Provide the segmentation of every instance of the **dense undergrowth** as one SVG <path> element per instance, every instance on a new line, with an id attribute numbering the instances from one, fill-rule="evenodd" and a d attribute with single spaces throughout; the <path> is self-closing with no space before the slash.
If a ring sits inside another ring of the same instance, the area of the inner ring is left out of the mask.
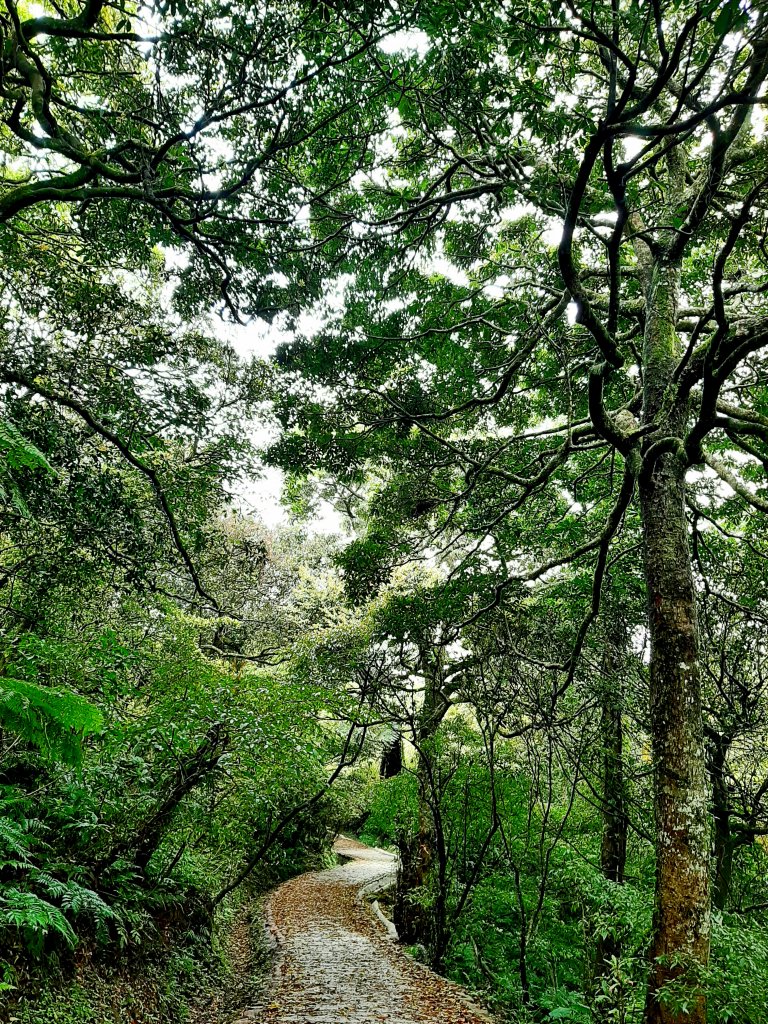
<path id="1" fill-rule="evenodd" d="M 322 719 L 342 706 L 329 694 L 283 666 L 271 668 L 207 657 L 203 650 L 212 627 L 165 602 L 141 603 L 95 587 L 86 615 L 81 592 L 72 604 L 63 588 L 36 599 L 48 615 L 35 629 L 7 629 L 2 636 L 0 706 L 0 1019 L 26 1022 L 153 1022 L 183 1020 L 186 1005 L 227 980 L 226 936 L 237 903 L 320 861 L 345 811 L 342 791 L 325 793 L 329 765 L 340 749 L 341 736 Z M 250 867 L 241 887 L 221 894 Z"/>
<path id="2" fill-rule="evenodd" d="M 47 964 L 37 983 L 26 983 L 23 994 L 7 1005 L 8 1021 L 18 1020 L 22 1024 L 108 1024 L 129 1020 L 141 1024 L 161 1024 L 165 1022 L 188 1020 L 190 1007 L 205 999 L 209 992 L 229 982 L 230 974 L 226 960 L 205 932 L 171 929 L 161 944 L 157 942 L 131 957 L 126 957 L 116 966 L 107 958 L 96 956 L 74 963 Z"/>

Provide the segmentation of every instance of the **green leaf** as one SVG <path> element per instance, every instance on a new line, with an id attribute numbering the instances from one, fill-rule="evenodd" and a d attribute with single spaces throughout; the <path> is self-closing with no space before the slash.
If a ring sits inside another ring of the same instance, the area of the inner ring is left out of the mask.
<path id="1" fill-rule="evenodd" d="M 719 12 L 713 26 L 715 35 L 721 37 L 728 33 L 735 25 L 739 18 L 740 14 L 740 7 L 739 0 L 729 0 Z"/>
<path id="2" fill-rule="evenodd" d="M 103 724 L 101 712 L 86 699 L 66 689 L 40 686 L 28 681 L 0 677 L 0 727 L 14 733 L 38 748 L 43 754 L 71 765 L 79 765 L 81 758 L 81 742 L 84 737 L 101 731 Z"/>

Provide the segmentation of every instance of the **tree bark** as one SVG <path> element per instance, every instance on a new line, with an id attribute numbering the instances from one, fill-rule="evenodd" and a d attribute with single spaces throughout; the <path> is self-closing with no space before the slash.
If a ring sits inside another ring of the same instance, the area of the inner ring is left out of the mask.
<path id="1" fill-rule="evenodd" d="M 622 667 L 621 658 L 627 643 L 627 627 L 618 614 L 614 611 L 603 659 L 604 679 L 602 690 L 599 734 L 602 763 L 602 831 L 600 865 L 605 878 L 618 884 L 623 884 L 625 873 L 628 825 L 625 788 L 623 714 L 624 706 L 624 688 L 621 676 Z"/>
<path id="2" fill-rule="evenodd" d="M 603 694 L 600 727 L 600 737 L 602 764 L 602 831 L 600 857 L 601 872 L 606 879 L 617 884 L 623 884 L 625 875 L 628 822 L 626 808 L 623 752 L 622 691 L 620 680 L 614 676 L 608 682 Z M 596 943 L 594 972 L 596 982 L 608 972 L 611 959 L 621 955 L 621 944 L 613 935 L 599 936 Z"/>
<path id="3" fill-rule="evenodd" d="M 402 771 L 403 763 L 403 744 L 401 736 L 398 734 L 386 743 L 383 748 L 380 760 L 379 774 L 381 779 L 389 779 L 395 777 Z"/>
<path id="4" fill-rule="evenodd" d="M 713 895 L 713 904 L 716 909 L 722 911 L 726 909 L 729 899 L 732 879 L 735 844 L 728 830 L 720 830 L 716 824 L 715 839 L 715 873 Z"/>
<path id="5" fill-rule="evenodd" d="M 712 784 L 712 800 L 714 827 L 714 871 L 713 904 L 718 910 L 724 910 L 727 904 L 731 883 L 734 847 L 731 826 L 729 795 L 724 773 L 726 756 L 729 744 L 726 736 L 718 735 L 713 745 L 709 768 Z"/>
<path id="6" fill-rule="evenodd" d="M 440 841 L 435 832 L 440 827 L 439 806 L 434 805 L 439 796 L 435 791 L 433 776 L 432 742 L 450 704 L 443 693 L 440 654 L 434 655 L 426 646 L 420 650 L 420 663 L 425 682 L 424 699 L 414 726 L 414 741 L 417 753 L 418 809 L 418 831 L 414 836 L 404 833 L 396 838 L 399 855 L 399 864 L 393 903 L 393 919 L 401 941 L 432 946 L 436 925 L 439 932 L 440 903 L 444 893 L 438 892 L 435 918 L 416 896 L 416 891 L 427 885 L 435 860 L 435 850 Z M 439 870 L 437 881 L 441 884 Z"/>
<path id="7" fill-rule="evenodd" d="M 393 905 L 393 919 L 400 940 L 406 944 L 426 943 L 430 931 L 428 910 L 415 898 L 416 891 L 426 884 L 431 864 L 431 842 L 428 833 L 421 827 L 415 836 L 400 834 L 396 840 L 399 859 Z"/>
<path id="8" fill-rule="evenodd" d="M 658 997 L 662 986 L 708 963 L 710 930 L 708 792 L 703 729 L 698 631 L 687 523 L 684 512 L 685 462 L 673 451 L 657 460 L 652 473 L 640 473 L 640 491 L 651 652 L 650 677 L 650 712 L 654 767 L 654 796 L 656 831 L 656 877 L 653 934 L 649 953 L 651 962 L 644 1024 L 706 1024 L 705 996 L 695 994 L 687 1010 L 676 1012 Z M 666 436 L 683 437 L 688 409 L 665 409 L 665 394 L 680 352 L 680 342 L 675 330 L 679 271 L 660 262 L 655 265 L 647 289 L 647 317 L 644 344 L 644 421 L 659 423 Z"/>
<path id="9" fill-rule="evenodd" d="M 600 863 L 602 872 L 605 878 L 617 884 L 623 884 L 625 872 L 627 840 L 627 817 L 625 803 L 625 784 L 624 777 L 622 707 L 618 696 L 606 698 L 601 715 L 601 731 L 603 762 L 603 815 Z"/>
<path id="10" fill-rule="evenodd" d="M 604 659 L 599 734 L 601 766 L 602 829 L 600 856 L 601 872 L 606 879 L 616 884 L 623 884 L 625 875 L 628 823 L 626 804 L 624 764 L 623 704 L 620 653 L 626 643 L 626 627 L 616 616 L 610 634 L 607 638 Z M 602 984 L 603 978 L 609 978 L 612 972 L 611 960 L 622 955 L 621 941 L 613 934 L 597 936 L 592 980 L 595 993 L 600 995 L 594 1006 L 595 1020 L 607 1022 L 615 1016 L 615 1002 L 606 998 L 608 989 Z"/>

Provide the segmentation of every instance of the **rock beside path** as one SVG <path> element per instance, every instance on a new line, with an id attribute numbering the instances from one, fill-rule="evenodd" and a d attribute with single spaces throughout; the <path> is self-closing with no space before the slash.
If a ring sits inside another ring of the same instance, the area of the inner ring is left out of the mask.
<path id="1" fill-rule="evenodd" d="M 279 949 L 273 982 L 265 1005 L 241 1011 L 232 1024 L 363 1024 L 487 1024 L 491 1019 L 472 1002 L 464 991 L 412 960 L 391 940 L 381 923 L 374 919 L 360 892 L 386 886 L 396 870 L 393 856 L 385 852 L 340 837 L 333 850 L 348 861 L 329 870 L 307 873 L 280 886 L 267 901 L 267 922 Z"/>

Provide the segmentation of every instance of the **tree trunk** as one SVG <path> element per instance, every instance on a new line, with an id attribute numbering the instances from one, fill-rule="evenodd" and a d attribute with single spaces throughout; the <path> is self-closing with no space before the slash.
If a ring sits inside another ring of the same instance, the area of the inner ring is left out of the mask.
<path id="1" fill-rule="evenodd" d="M 621 682 L 616 676 L 616 658 L 611 658 L 611 666 L 614 670 L 603 692 L 600 726 L 600 736 L 602 767 L 602 832 L 600 856 L 601 872 L 606 879 L 617 884 L 623 884 L 625 872 L 628 822 L 626 809 L 623 752 L 622 691 Z M 621 945 L 613 935 L 598 937 L 595 953 L 595 982 L 608 971 L 610 959 L 621 956 Z"/>
<path id="2" fill-rule="evenodd" d="M 435 876 L 435 898 L 431 924 L 431 966 L 438 972 L 442 971 L 449 941 L 447 912 L 448 884 L 448 855 L 445 831 L 442 815 L 435 815 L 434 846 L 436 865 Z"/>
<path id="3" fill-rule="evenodd" d="M 618 884 L 623 884 L 625 871 L 628 823 L 625 792 L 623 715 L 624 705 L 624 687 L 622 677 L 622 655 L 627 645 L 627 626 L 614 610 L 605 648 L 599 734 L 602 765 L 602 811 L 601 870 L 605 878 Z"/>
<path id="4" fill-rule="evenodd" d="M 418 809 L 418 831 L 416 835 L 403 834 L 396 839 L 400 860 L 393 903 L 393 919 L 401 940 L 407 943 L 429 945 L 433 937 L 435 923 L 426 907 L 421 903 L 417 891 L 427 885 L 435 859 L 435 833 L 440 809 L 433 804 L 440 800 L 433 783 L 432 742 L 449 706 L 443 693 L 440 655 L 435 656 L 426 646 L 420 650 L 420 663 L 425 682 L 424 699 L 414 726 L 414 743 L 417 751 Z"/>
<path id="5" fill-rule="evenodd" d="M 734 850 L 735 846 L 731 832 L 731 825 L 729 796 L 724 773 L 728 742 L 725 736 L 719 735 L 716 740 L 709 767 L 712 784 L 712 801 L 714 825 L 714 872 L 713 905 L 719 910 L 724 910 L 727 904 L 731 882 Z"/>
<path id="6" fill-rule="evenodd" d="M 716 823 L 715 838 L 715 873 L 713 895 L 713 904 L 716 909 L 722 911 L 726 909 L 729 900 L 733 871 L 734 852 L 736 845 L 729 831 L 720 831 Z"/>
<path id="7" fill-rule="evenodd" d="M 708 792 L 704 746 L 696 605 L 684 505 L 685 465 L 674 451 L 658 459 L 651 474 L 641 474 L 640 490 L 651 651 L 650 678 L 650 710 L 654 768 L 654 796 L 656 831 L 656 881 L 650 975 L 645 1011 L 645 1024 L 706 1024 L 706 1002 L 704 996 L 694 996 L 685 1011 L 675 1012 L 658 997 L 661 986 L 708 963 L 710 930 Z M 657 263 L 647 289 L 647 317 L 644 344 L 644 408 L 646 422 L 657 421 L 666 435 L 682 437 L 687 409 L 664 409 L 664 395 L 680 352 L 680 342 L 675 330 L 679 271 Z"/>
<path id="8" fill-rule="evenodd" d="M 603 816 L 600 864 L 604 878 L 621 885 L 624 881 L 627 840 L 627 817 L 625 803 L 625 790 L 623 756 L 623 740 L 622 707 L 619 699 L 608 697 L 601 712 L 601 731 L 603 762 Z"/>
<path id="9" fill-rule="evenodd" d="M 401 736 L 398 734 L 386 743 L 383 748 L 380 761 L 379 773 L 381 779 L 389 779 L 395 777 L 402 771 L 403 763 L 403 744 Z"/>
<path id="10" fill-rule="evenodd" d="M 400 940 L 406 944 L 426 943 L 430 931 L 428 911 L 418 899 L 417 891 L 426 884 L 431 864 L 431 838 L 424 828 L 422 817 L 419 832 L 414 836 L 402 834 L 396 838 L 399 860 L 393 904 L 393 920 Z"/>
<path id="11" fill-rule="evenodd" d="M 605 668 L 607 675 L 603 688 L 599 734 L 602 765 L 601 791 L 602 801 L 602 831 L 600 857 L 601 871 L 606 880 L 623 885 L 626 861 L 628 821 L 627 817 L 623 752 L 623 689 L 617 648 L 609 641 L 606 646 Z M 603 979 L 609 979 L 612 972 L 611 960 L 622 955 L 621 941 L 615 936 L 602 934 L 596 940 L 592 986 L 599 997 L 594 1006 L 595 1020 L 608 1022 L 616 1017 L 616 999 L 607 996 L 611 986 L 603 986 Z M 626 642 L 626 633 L 623 629 L 619 643 Z"/>
<path id="12" fill-rule="evenodd" d="M 518 945 L 518 969 L 521 991 L 521 999 L 523 1006 L 529 1007 L 532 1003 L 527 961 L 528 943 L 528 919 L 524 897 L 521 884 L 520 870 L 518 864 L 513 862 L 512 867 L 514 875 L 516 895 L 520 917 L 520 927 Z"/>

